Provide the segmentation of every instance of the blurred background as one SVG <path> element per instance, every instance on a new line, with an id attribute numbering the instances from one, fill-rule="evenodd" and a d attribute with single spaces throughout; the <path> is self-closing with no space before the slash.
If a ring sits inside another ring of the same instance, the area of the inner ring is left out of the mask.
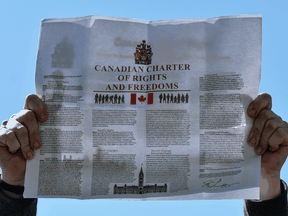
<path id="1" fill-rule="evenodd" d="M 34 76 L 37 50 L 41 20 L 47 18 L 61 18 L 94 15 L 135 18 L 149 21 L 153 20 L 199 18 L 206 18 L 231 15 L 262 14 L 263 29 L 262 68 L 260 91 L 270 93 L 273 99 L 273 105 L 272 110 L 287 121 L 288 117 L 287 108 L 287 89 L 288 71 L 286 67 L 288 47 L 287 42 L 288 35 L 287 24 L 288 1 L 284 0 L 244 0 L 240 1 L 222 0 L 204 0 L 200 1 L 190 0 L 165 1 L 163 0 L 147 1 L 117 0 L 106 1 L 92 0 L 85 0 L 77 1 L 73 0 L 27 1 L 12 0 L 8 1 L 0 1 L 0 122 L 8 118 L 22 109 L 26 95 L 35 92 L 35 80 Z M 38 199 L 38 216 L 63 215 L 123 215 L 127 216 L 134 215 L 222 215 L 243 215 L 243 200 L 193 201 L 127 201 L 93 200 L 53 199 Z M 282 169 L 281 178 L 288 182 L 288 162 Z"/>

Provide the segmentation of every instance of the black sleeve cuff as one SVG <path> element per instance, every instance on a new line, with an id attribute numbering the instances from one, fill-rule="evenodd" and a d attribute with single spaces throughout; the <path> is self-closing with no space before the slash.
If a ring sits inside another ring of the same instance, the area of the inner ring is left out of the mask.
<path id="1" fill-rule="evenodd" d="M 5 182 L 1 179 L 0 182 L 0 187 L 5 190 L 7 191 L 21 195 L 23 195 L 24 191 L 24 186 L 16 186 L 10 185 Z"/>
<path id="2" fill-rule="evenodd" d="M 281 181 L 281 193 L 279 196 L 269 200 L 259 201 L 261 200 L 244 200 L 244 215 L 247 216 L 277 216 L 286 216 L 287 214 L 287 187 L 286 183 L 282 180 Z"/>
<path id="3" fill-rule="evenodd" d="M 3 216 L 36 216 L 37 206 L 37 199 L 33 199 L 23 198 L 23 193 L 22 188 L 24 191 L 24 187 L 18 186 L 14 187 L 16 186 L 9 187 L 12 186 L 6 183 L 1 179 L 0 188 L 0 215 Z M 8 195 L 7 191 L 21 195 L 22 198 L 14 198 Z"/>

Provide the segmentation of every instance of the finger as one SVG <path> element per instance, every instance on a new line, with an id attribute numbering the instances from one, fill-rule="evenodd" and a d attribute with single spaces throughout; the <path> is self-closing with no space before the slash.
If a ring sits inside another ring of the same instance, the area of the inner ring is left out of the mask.
<path id="1" fill-rule="evenodd" d="M 248 137 L 248 142 L 250 146 L 254 147 L 258 147 L 257 145 L 259 144 L 263 131 L 265 125 L 268 120 L 277 118 L 276 117 L 276 116 L 272 111 L 268 110 L 262 110 L 258 116 L 255 120 L 250 133 Z M 264 150 L 265 152 L 265 146 L 259 146 L 263 149 L 259 149 L 259 152 L 257 153 L 261 154 Z"/>
<path id="2" fill-rule="evenodd" d="M 9 152 L 14 153 L 20 148 L 20 144 L 17 138 L 16 137 L 15 133 L 12 130 L 2 127 L 0 129 L 0 146 L 3 147 L 8 147 Z"/>
<path id="3" fill-rule="evenodd" d="M 278 129 L 279 128 L 283 127 L 283 124 L 281 120 L 277 117 L 277 118 L 266 121 L 258 146 L 258 148 L 260 147 L 264 150 L 262 151 L 264 152 L 260 151 L 261 149 L 258 149 L 259 154 L 260 152 L 260 154 L 265 152 L 268 148 L 271 150 L 271 146 L 269 147 L 269 141 L 270 138 Z"/>
<path id="4" fill-rule="evenodd" d="M 32 159 L 34 157 L 34 153 L 30 146 L 28 132 L 27 128 L 15 119 L 12 119 L 8 121 L 7 128 L 13 131 L 16 136 L 16 137 L 20 144 L 20 148 L 22 153 L 24 157 L 28 160 Z"/>
<path id="5" fill-rule="evenodd" d="M 48 120 L 48 116 L 47 111 L 45 104 L 38 96 L 34 94 L 31 94 L 27 96 L 25 100 L 24 109 L 32 110 L 35 114 L 37 118 L 40 122 L 44 122 Z"/>
<path id="6" fill-rule="evenodd" d="M 266 93 L 261 93 L 263 94 L 258 95 L 250 104 L 248 107 L 247 112 L 248 116 L 252 118 L 253 118 L 257 117 L 260 112 L 264 109 L 268 109 L 271 110 L 272 106 L 272 99 L 270 95 Z"/>
<path id="7" fill-rule="evenodd" d="M 4 120 L 1 124 L 1 126 L 6 126 L 6 125 L 8 121 L 9 120 Z"/>
<path id="8" fill-rule="evenodd" d="M 17 114 L 12 114 L 14 115 L 11 115 L 10 119 L 15 117 Z"/>
<path id="9" fill-rule="evenodd" d="M 37 119 L 34 112 L 30 110 L 23 110 L 19 112 L 19 116 L 15 119 L 27 128 L 30 142 L 30 147 L 35 150 L 40 148 L 41 146 L 40 133 Z"/>
<path id="10" fill-rule="evenodd" d="M 272 151 L 276 151 L 278 150 L 280 145 L 284 146 L 288 146 L 288 129 L 283 127 L 281 127 L 276 130 L 269 139 L 269 143 L 270 149 L 268 150 Z"/>

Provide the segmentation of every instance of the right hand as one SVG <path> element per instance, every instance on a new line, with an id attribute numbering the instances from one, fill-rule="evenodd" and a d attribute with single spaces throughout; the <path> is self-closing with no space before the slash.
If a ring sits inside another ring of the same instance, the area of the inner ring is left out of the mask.
<path id="1" fill-rule="evenodd" d="M 34 150 L 40 149 L 41 145 L 40 134 L 39 130 L 38 121 L 43 122 L 47 121 L 48 117 L 46 107 L 44 103 L 37 95 L 32 94 L 27 96 L 25 102 L 24 109 L 18 113 L 11 116 L 9 120 L 3 121 L 0 128 L 0 166 L 2 170 L 2 178 L 4 182 L 11 185 L 20 186 L 24 186 L 24 182 L 26 167 L 26 161 L 31 159 L 35 156 Z"/>
<path id="2" fill-rule="evenodd" d="M 276 114 L 271 110 L 272 106 L 272 99 L 270 95 L 266 93 L 264 93 L 257 96 L 255 100 L 250 104 L 247 110 L 247 113 L 249 117 L 253 118 L 254 122 L 248 140 L 250 146 L 254 147 L 255 153 L 259 155 L 262 155 L 261 160 L 261 167 L 260 190 L 260 199 L 262 200 L 273 199 L 281 194 L 280 181 L 280 173 L 281 169 L 284 164 L 288 154 L 288 123 L 282 120 L 281 117 Z"/>

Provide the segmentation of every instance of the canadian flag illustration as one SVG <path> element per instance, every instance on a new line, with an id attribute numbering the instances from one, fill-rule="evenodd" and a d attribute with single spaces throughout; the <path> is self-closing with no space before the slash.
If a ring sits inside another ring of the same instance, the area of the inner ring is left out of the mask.
<path id="1" fill-rule="evenodd" d="M 137 93 L 131 93 L 130 102 L 131 105 L 136 105 L 137 103 L 137 99 L 139 104 L 140 102 L 141 104 L 147 102 L 148 105 L 153 104 L 153 93 L 149 93 L 147 94 L 147 98 L 142 94 L 140 94 L 142 95 L 138 94 L 139 96 L 137 97 Z"/>

